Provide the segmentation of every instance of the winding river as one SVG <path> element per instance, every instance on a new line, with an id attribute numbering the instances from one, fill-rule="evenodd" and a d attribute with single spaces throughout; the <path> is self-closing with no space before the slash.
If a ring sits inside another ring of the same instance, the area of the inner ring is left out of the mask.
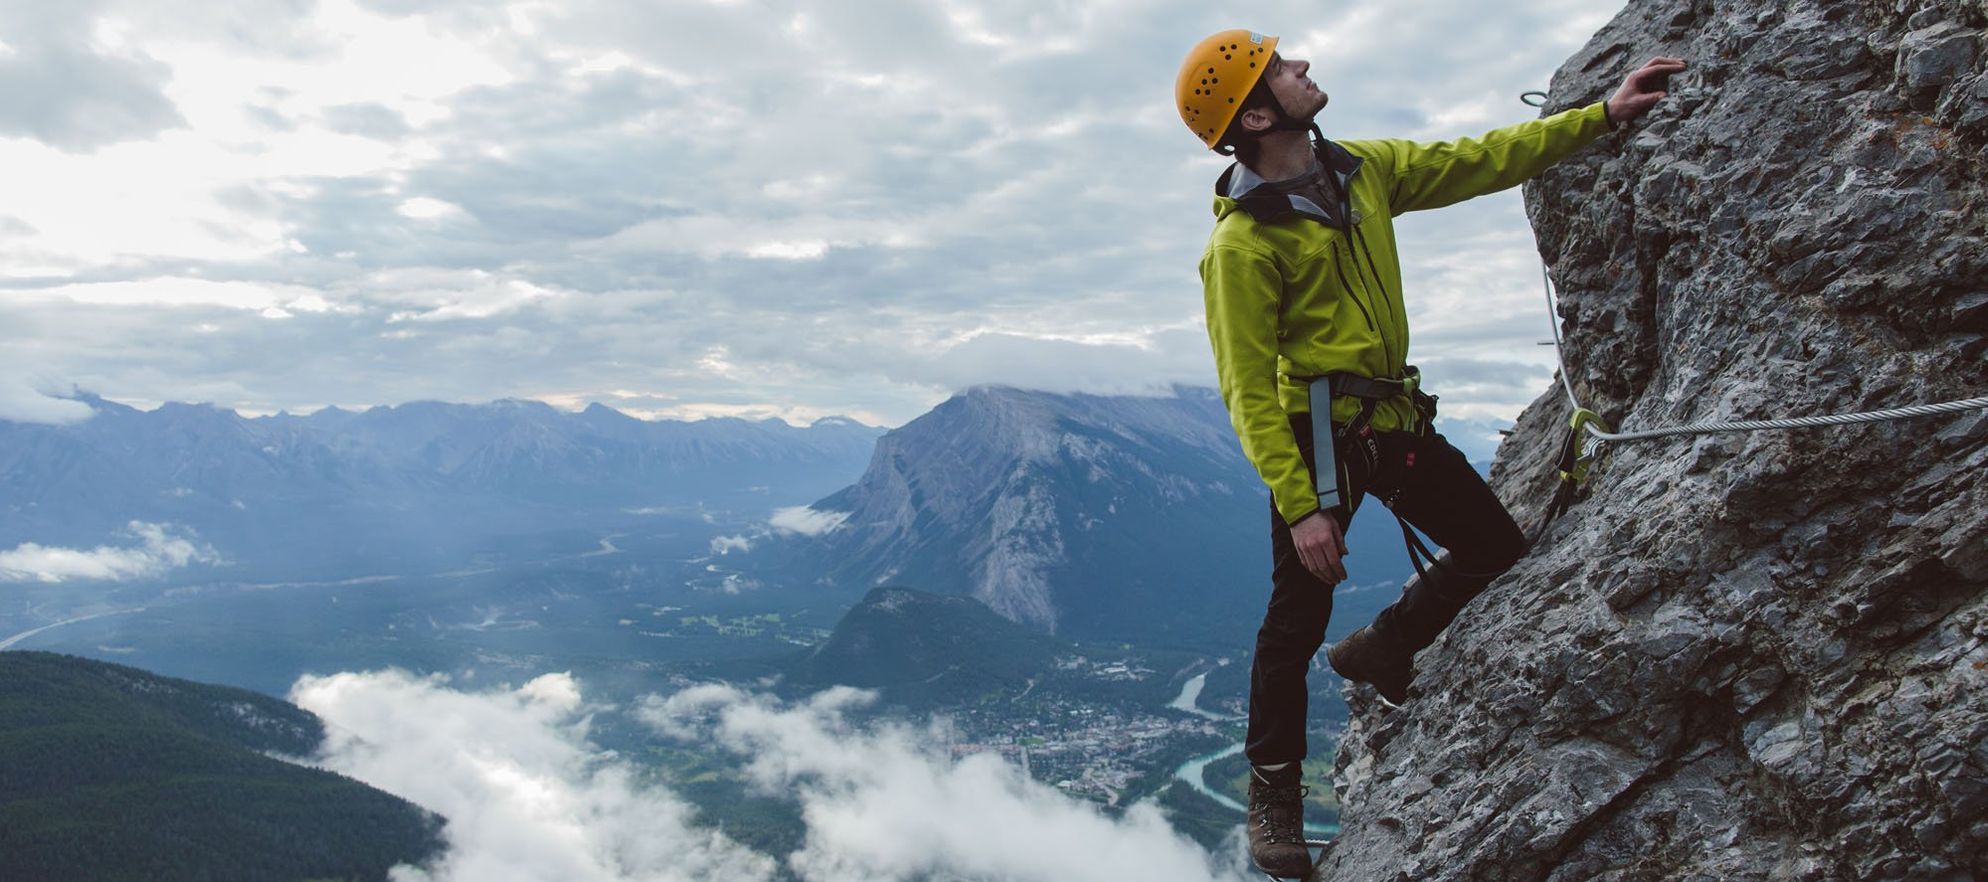
<path id="1" fill-rule="evenodd" d="M 1208 787 L 1204 779 L 1205 769 L 1209 764 L 1240 753 L 1245 745 L 1234 743 L 1214 752 L 1194 757 L 1181 764 L 1174 772 L 1174 777 L 1208 798 L 1240 814 L 1247 815 L 1247 808 L 1233 799 Z M 1199 695 L 1205 687 L 1206 672 L 1190 679 L 1184 686 L 1181 693 L 1168 707 L 1219 720 L 1234 722 L 1235 718 L 1217 714 L 1200 709 L 1197 704 Z M 1336 837 L 1341 830 L 1337 824 L 1317 824 L 1308 822 L 1304 826 L 1307 836 Z"/>
<path id="2" fill-rule="evenodd" d="M 113 615 L 121 615 L 145 611 L 145 607 L 105 611 L 66 619 L 15 634 L 0 641 L 0 650 L 6 650 L 26 639 L 47 631 L 67 625 Z"/>

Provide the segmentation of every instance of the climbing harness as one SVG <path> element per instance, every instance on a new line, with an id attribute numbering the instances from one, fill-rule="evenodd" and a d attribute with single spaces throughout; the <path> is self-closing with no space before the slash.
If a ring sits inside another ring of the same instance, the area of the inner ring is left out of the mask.
<path id="1" fill-rule="evenodd" d="M 1370 424 L 1380 402 L 1406 397 L 1419 414 L 1418 434 L 1432 433 L 1439 397 L 1422 392 L 1419 368 L 1409 364 L 1400 378 L 1376 378 L 1341 372 L 1318 376 L 1295 376 L 1291 378 L 1307 383 L 1315 462 L 1315 488 L 1321 509 L 1343 506 L 1350 514 L 1357 506 L 1357 500 L 1368 488 L 1356 488 L 1337 454 L 1338 441 L 1347 440 L 1359 451 L 1370 484 L 1383 472 L 1383 458 L 1378 439 Z M 1386 493 L 1374 494 L 1389 509 L 1401 527 L 1408 556 L 1418 575 L 1426 578 L 1429 569 L 1440 568 L 1467 576 L 1482 575 L 1464 572 L 1433 552 L 1396 508 L 1402 488 L 1398 486 Z M 1333 399 L 1348 396 L 1361 401 L 1358 413 L 1342 427 L 1331 420 Z"/>
<path id="2" fill-rule="evenodd" d="M 1670 437 L 1870 423 L 1984 409 L 1988 409 L 1988 396 L 1865 412 L 1745 421 L 1710 421 L 1630 432 L 1613 432 L 1597 413 L 1584 407 L 1575 393 L 1566 362 L 1555 292 L 1548 267 L 1542 261 L 1542 279 L 1561 383 L 1573 414 L 1555 467 L 1561 481 L 1542 521 L 1531 538 L 1535 541 L 1558 516 L 1566 511 L 1600 455 L 1602 445 Z M 1545 92 L 1531 91 L 1521 94 L 1521 101 L 1532 107 L 1543 107 L 1548 97 Z"/>

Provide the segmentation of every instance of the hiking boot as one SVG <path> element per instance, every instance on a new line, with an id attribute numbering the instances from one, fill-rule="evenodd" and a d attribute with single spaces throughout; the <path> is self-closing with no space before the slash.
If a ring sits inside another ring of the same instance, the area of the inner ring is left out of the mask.
<path id="1" fill-rule="evenodd" d="M 1346 681 L 1371 684 L 1385 700 L 1397 706 L 1404 703 L 1413 678 L 1412 655 L 1396 642 L 1380 635 L 1370 626 L 1364 626 L 1332 645 L 1327 652 L 1328 664 Z"/>
<path id="2" fill-rule="evenodd" d="M 1273 877 L 1301 879 L 1311 873 L 1312 861 L 1303 836 L 1303 812 L 1302 801 L 1309 789 L 1300 784 L 1302 771 L 1299 763 L 1293 762 L 1280 769 L 1266 770 L 1252 765 L 1247 826 L 1250 855 L 1258 869 Z"/>

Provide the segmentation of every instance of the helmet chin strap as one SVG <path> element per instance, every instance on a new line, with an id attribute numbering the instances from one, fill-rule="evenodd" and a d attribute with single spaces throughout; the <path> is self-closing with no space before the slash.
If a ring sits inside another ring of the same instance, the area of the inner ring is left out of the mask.
<path id="1" fill-rule="evenodd" d="M 1280 101 L 1272 100 L 1271 105 L 1275 109 L 1278 118 L 1264 132 L 1288 131 L 1309 132 L 1312 145 L 1316 147 L 1326 141 L 1314 117 L 1301 120 L 1285 111 Z"/>
<path id="2" fill-rule="evenodd" d="M 1274 132 L 1285 131 L 1310 132 L 1310 143 L 1315 153 L 1326 142 L 1323 134 L 1316 122 L 1311 119 L 1300 120 L 1286 111 L 1280 100 L 1275 99 L 1274 94 L 1268 104 L 1276 115 L 1276 119 L 1266 128 L 1255 133 L 1251 136 L 1253 140 L 1262 138 Z M 1235 151 L 1233 145 L 1216 149 L 1224 155 L 1233 155 Z"/>

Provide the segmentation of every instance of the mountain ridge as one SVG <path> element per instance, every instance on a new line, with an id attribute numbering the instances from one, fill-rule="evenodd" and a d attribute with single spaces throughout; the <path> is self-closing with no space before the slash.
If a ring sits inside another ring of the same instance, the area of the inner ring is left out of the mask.
<path id="1" fill-rule="evenodd" d="M 538 525 L 626 520 L 623 509 L 708 505 L 762 508 L 801 503 L 834 489 L 861 469 L 882 429 L 836 419 L 810 427 L 722 418 L 698 422 L 646 422 L 594 408 L 570 415 L 537 401 L 460 405 L 432 402 L 298 416 L 247 417 L 209 405 L 169 403 L 149 412 L 87 396 L 95 416 L 63 426 L 0 421 L 0 549 L 23 543 L 93 547 L 134 520 L 191 526 L 227 552 L 283 546 L 268 556 L 339 557 L 338 536 L 369 537 L 393 545 L 413 530 L 450 543 L 461 537 L 528 530 Z"/>

